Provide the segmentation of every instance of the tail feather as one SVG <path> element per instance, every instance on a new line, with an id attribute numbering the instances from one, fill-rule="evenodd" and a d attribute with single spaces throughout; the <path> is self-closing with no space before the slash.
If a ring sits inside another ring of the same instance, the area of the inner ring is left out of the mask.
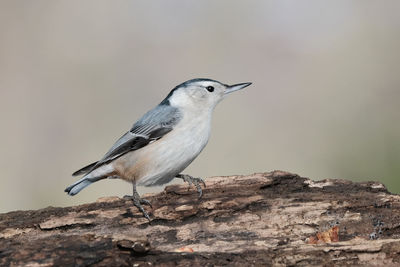
<path id="1" fill-rule="evenodd" d="M 68 187 L 63 191 L 67 192 L 67 193 L 72 196 L 77 194 L 78 193 L 83 189 L 92 183 L 96 182 L 102 179 L 104 179 L 108 177 L 112 174 L 114 168 L 110 165 L 103 165 L 93 170 L 89 170 L 90 172 L 84 176 L 79 180 Z M 74 173 L 78 173 L 86 171 L 86 170 L 91 168 L 97 163 L 93 163 L 81 169 Z"/>
<path id="2" fill-rule="evenodd" d="M 91 181 L 86 178 L 84 178 L 73 184 L 65 189 L 65 192 L 72 196 L 77 194 L 78 193 L 83 189 L 92 183 Z"/>
<path id="3" fill-rule="evenodd" d="M 77 194 L 78 193 L 83 189 L 89 185 L 94 182 L 93 180 L 86 177 L 83 177 L 83 178 L 79 180 L 65 189 L 64 191 L 68 193 L 68 194 L 72 196 Z"/>

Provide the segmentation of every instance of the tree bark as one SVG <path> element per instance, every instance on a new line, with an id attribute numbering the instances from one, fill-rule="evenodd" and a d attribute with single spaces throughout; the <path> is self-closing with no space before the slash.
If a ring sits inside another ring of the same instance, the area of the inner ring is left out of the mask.
<path id="1" fill-rule="evenodd" d="M 237 266 L 282 266 L 293 265 L 304 266 L 339 265 L 400 266 L 400 196 L 389 193 L 381 183 L 375 182 L 356 183 L 334 179 L 315 181 L 282 171 L 244 176 L 212 177 L 206 180 L 207 185 L 202 198 L 198 199 L 196 190 L 188 188 L 188 184 L 168 186 L 163 192 L 144 196 L 152 203 L 153 207 L 145 207 L 152 219 L 150 223 L 146 220 L 129 199 L 115 197 L 101 198 L 94 203 L 64 208 L 49 207 L 44 209 L 31 211 L 17 211 L 0 214 L 0 266 L 168 266 L 220 266 L 224 265 Z"/>

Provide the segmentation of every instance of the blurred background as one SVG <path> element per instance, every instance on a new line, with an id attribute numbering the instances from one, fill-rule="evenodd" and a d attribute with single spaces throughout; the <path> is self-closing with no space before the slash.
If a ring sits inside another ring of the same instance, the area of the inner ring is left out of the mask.
<path id="1" fill-rule="evenodd" d="M 89 187 L 73 198 L 63 192 L 64 188 L 76 180 L 70 173 L 102 157 L 116 139 L 129 129 L 138 118 L 161 101 L 175 85 L 194 77 L 207 77 L 227 83 L 253 82 L 252 86 L 229 96 L 215 111 L 211 140 L 203 152 L 185 172 L 202 177 L 260 172 L 278 169 L 293 172 L 312 179 L 343 178 L 356 181 L 375 180 L 382 182 L 393 192 L 400 193 L 400 73 L 400 1 L 234 1 L 230 0 L 220 1 L 12 1 L 0 2 L 0 212 L 21 209 L 35 209 L 50 206 L 66 206 L 95 201 L 98 197 L 131 194 L 131 185 L 119 180 L 104 180 Z M 163 190 L 159 188 L 139 188 L 140 193 Z"/>

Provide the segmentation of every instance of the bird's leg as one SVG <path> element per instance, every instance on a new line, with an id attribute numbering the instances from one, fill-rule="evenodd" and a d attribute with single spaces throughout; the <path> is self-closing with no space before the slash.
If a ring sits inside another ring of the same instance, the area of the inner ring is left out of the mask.
<path id="1" fill-rule="evenodd" d="M 126 196 L 124 197 L 129 197 L 133 202 L 136 207 L 142 212 L 144 217 L 150 221 L 150 218 L 148 214 L 143 207 L 142 204 L 147 205 L 148 205 L 151 207 L 152 207 L 151 203 L 148 200 L 140 198 L 140 197 L 136 189 L 136 185 L 137 184 L 133 183 L 133 195 L 131 196 Z"/>
<path id="2" fill-rule="evenodd" d="M 196 188 L 198 193 L 199 193 L 199 198 L 203 197 L 202 196 L 202 189 L 200 183 L 202 183 L 206 188 L 206 185 L 203 179 L 201 178 L 196 178 L 189 175 L 183 174 L 178 174 L 176 177 L 184 180 L 184 182 L 188 182 L 189 184 L 189 188 L 193 183 Z"/>

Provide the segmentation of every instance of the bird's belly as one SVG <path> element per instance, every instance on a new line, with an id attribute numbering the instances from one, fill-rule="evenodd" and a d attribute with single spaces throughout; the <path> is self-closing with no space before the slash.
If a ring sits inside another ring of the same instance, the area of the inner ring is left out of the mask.
<path id="1" fill-rule="evenodd" d="M 196 158 L 206 145 L 209 139 L 210 129 L 208 125 L 197 124 L 194 128 L 184 127 L 179 127 L 175 129 L 162 138 L 142 148 L 127 155 L 131 158 L 129 161 L 131 165 L 132 173 L 128 175 L 140 185 L 148 186 L 165 184 L 169 182 L 181 172 Z"/>

